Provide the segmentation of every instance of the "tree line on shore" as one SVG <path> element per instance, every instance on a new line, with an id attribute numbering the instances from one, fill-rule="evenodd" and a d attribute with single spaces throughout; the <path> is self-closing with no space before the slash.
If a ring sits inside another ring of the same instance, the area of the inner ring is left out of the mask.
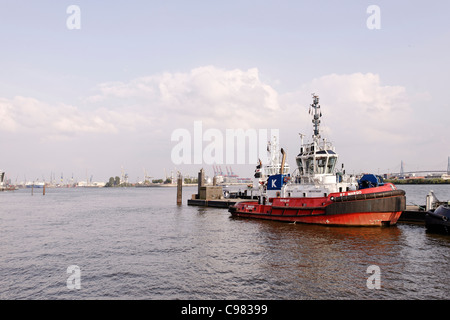
<path id="1" fill-rule="evenodd" d="M 108 182 L 105 185 L 105 187 L 130 187 L 136 185 L 128 182 L 121 182 L 121 180 L 119 176 L 115 176 L 117 177 L 110 177 Z M 153 184 L 171 184 L 173 179 L 169 178 L 164 179 L 153 179 L 151 182 Z M 197 179 L 195 178 L 184 178 L 184 183 L 187 184 L 192 184 L 197 183 Z M 151 181 L 147 181 L 143 184 L 150 184 L 150 182 Z"/>
<path id="2" fill-rule="evenodd" d="M 390 182 L 394 184 L 450 184 L 450 179 L 434 178 L 415 178 L 413 179 L 387 179 L 383 180 L 386 182 Z"/>

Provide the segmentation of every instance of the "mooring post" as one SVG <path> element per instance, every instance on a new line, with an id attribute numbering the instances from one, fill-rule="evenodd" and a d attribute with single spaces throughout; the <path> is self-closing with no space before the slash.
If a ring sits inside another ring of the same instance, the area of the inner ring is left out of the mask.
<path id="1" fill-rule="evenodd" d="M 204 172 L 203 168 L 199 171 L 198 176 L 198 195 L 200 195 L 201 191 L 201 189 L 204 185 Z"/>
<path id="2" fill-rule="evenodd" d="M 43 194 L 45 197 L 45 184 L 44 182 L 43 189 Z"/>
<path id="3" fill-rule="evenodd" d="M 177 186 L 177 205 L 181 205 L 182 203 L 182 177 L 181 173 L 178 173 Z"/>

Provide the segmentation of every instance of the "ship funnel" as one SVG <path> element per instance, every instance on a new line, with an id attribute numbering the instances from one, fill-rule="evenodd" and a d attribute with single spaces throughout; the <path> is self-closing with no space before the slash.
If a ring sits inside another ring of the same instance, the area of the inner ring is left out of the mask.
<path id="1" fill-rule="evenodd" d="M 281 148 L 281 152 L 283 156 L 282 159 L 281 165 L 280 174 L 284 174 L 284 168 L 285 164 L 286 154 L 283 148 Z"/>

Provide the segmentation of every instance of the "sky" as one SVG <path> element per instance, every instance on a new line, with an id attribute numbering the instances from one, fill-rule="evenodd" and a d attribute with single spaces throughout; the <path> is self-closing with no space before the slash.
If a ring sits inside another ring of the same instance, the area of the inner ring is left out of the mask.
<path id="1" fill-rule="evenodd" d="M 123 168 L 131 182 L 143 180 L 144 172 L 155 178 L 162 178 L 173 170 L 196 177 L 199 168 L 205 168 L 207 176 L 213 174 L 212 164 L 204 160 L 194 162 L 195 145 L 201 152 L 206 152 L 209 141 L 203 134 L 209 130 L 221 133 L 224 141 L 228 130 L 241 129 L 259 133 L 278 129 L 280 145 L 286 150 L 291 167 L 295 167 L 295 157 L 299 150 L 299 132 L 311 139 L 312 125 L 308 111 L 312 93 L 319 94 L 322 114 L 321 134 L 332 142 L 348 173 L 368 172 L 379 173 L 399 172 L 402 160 L 405 171 L 446 170 L 450 151 L 448 127 L 450 116 L 450 36 L 449 3 L 445 1 L 302 1 L 298 0 L 256 1 L 196 1 L 0 1 L 0 167 L 13 182 L 47 180 L 52 176 L 81 180 L 106 181 L 112 176 L 120 176 Z M 252 177 L 255 164 L 249 159 L 243 163 L 227 161 L 225 155 L 221 165 L 244 177 Z M 192 161 L 174 162 L 173 151 L 182 140 L 191 142 Z M 181 130 L 191 135 L 174 140 L 173 134 Z M 203 131 L 198 135 L 194 128 L 200 121 Z M 369 10 L 374 4 L 379 11 Z"/>

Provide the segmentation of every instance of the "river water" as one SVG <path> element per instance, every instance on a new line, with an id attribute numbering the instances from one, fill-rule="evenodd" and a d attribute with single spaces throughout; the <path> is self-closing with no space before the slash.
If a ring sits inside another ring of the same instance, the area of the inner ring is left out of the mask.
<path id="1" fill-rule="evenodd" d="M 153 188 L 47 189 L 45 196 L 35 189 L 32 197 L 30 189 L 0 193 L 0 299 L 152 299 L 168 300 L 181 299 L 291 300 L 328 299 L 449 299 L 450 269 L 450 236 L 427 233 L 424 225 L 404 224 L 383 228 L 328 227 L 232 218 L 226 209 L 193 207 L 185 204 L 197 188 L 187 187 L 183 189 L 183 206 L 176 206 L 176 188 Z M 425 204 L 426 194 L 432 189 L 440 200 L 450 200 L 450 185 L 416 185 L 402 187 L 407 193 L 407 203 Z M 377 265 L 378 271 L 378 288 L 368 285 L 368 269 Z M 79 267 L 80 274 L 68 273 L 68 268 L 75 265 Z"/>

